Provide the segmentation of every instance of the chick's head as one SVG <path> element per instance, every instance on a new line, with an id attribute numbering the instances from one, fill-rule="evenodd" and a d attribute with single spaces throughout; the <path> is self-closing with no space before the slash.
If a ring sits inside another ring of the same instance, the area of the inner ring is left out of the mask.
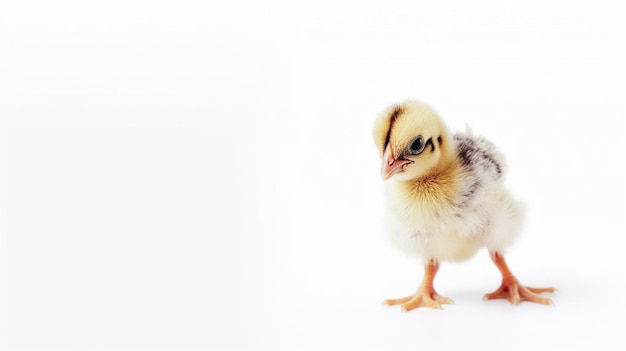
<path id="1" fill-rule="evenodd" d="M 404 180 L 418 179 L 437 171 L 452 159 L 452 141 L 445 125 L 441 119 L 433 109 L 422 103 L 414 101 L 409 101 L 389 108 L 375 120 L 373 136 L 382 161 L 381 171 L 383 179 Z"/>

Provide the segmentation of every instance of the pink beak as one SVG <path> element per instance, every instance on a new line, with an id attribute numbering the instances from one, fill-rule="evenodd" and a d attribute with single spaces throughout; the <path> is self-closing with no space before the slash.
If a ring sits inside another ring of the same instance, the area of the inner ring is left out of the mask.
<path id="1" fill-rule="evenodd" d="M 390 178 L 395 174 L 403 171 L 405 165 L 412 163 L 412 161 L 406 160 L 398 160 L 394 158 L 391 148 L 390 144 L 388 144 L 384 152 L 382 160 L 382 172 L 381 170 L 383 181 L 385 181 Z"/>

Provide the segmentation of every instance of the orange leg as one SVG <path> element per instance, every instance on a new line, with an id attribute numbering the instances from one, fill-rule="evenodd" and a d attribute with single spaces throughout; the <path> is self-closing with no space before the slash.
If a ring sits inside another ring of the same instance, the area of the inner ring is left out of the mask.
<path id="1" fill-rule="evenodd" d="M 515 305 L 517 305 L 522 301 L 527 301 L 549 305 L 553 305 L 552 300 L 538 295 L 545 292 L 552 293 L 557 290 L 553 288 L 534 288 L 522 286 L 514 275 L 510 271 L 502 255 L 498 252 L 490 252 L 490 257 L 502 274 L 502 282 L 500 287 L 495 291 L 484 296 L 484 300 L 497 299 L 506 299 Z"/>
<path id="2" fill-rule="evenodd" d="M 401 305 L 401 311 L 406 312 L 419 307 L 428 307 L 441 309 L 441 304 L 453 304 L 454 302 L 450 299 L 438 295 L 433 286 L 433 281 L 439 267 L 439 262 L 433 259 L 432 259 L 425 265 L 425 273 L 420 286 L 415 294 L 396 299 L 388 299 L 383 301 L 383 304 L 390 305 Z"/>

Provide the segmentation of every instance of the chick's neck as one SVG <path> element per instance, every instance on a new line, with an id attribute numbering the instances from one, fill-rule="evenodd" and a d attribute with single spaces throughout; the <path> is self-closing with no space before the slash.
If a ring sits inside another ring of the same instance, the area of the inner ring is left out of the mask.
<path id="1" fill-rule="evenodd" d="M 403 181 L 398 181 L 397 185 L 401 190 L 402 193 L 411 198 L 421 198 L 436 199 L 446 201 L 451 201 L 459 186 L 460 172 L 460 164 L 453 159 L 449 159 L 420 177 Z"/>

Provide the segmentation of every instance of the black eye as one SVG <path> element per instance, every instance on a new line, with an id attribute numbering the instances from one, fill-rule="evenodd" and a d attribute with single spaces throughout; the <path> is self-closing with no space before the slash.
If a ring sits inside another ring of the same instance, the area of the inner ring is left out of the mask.
<path id="1" fill-rule="evenodd" d="M 417 138 L 413 140 L 409 148 L 410 153 L 414 155 L 416 155 L 420 154 L 423 150 L 425 146 L 424 139 L 420 136 L 417 137 Z"/>

